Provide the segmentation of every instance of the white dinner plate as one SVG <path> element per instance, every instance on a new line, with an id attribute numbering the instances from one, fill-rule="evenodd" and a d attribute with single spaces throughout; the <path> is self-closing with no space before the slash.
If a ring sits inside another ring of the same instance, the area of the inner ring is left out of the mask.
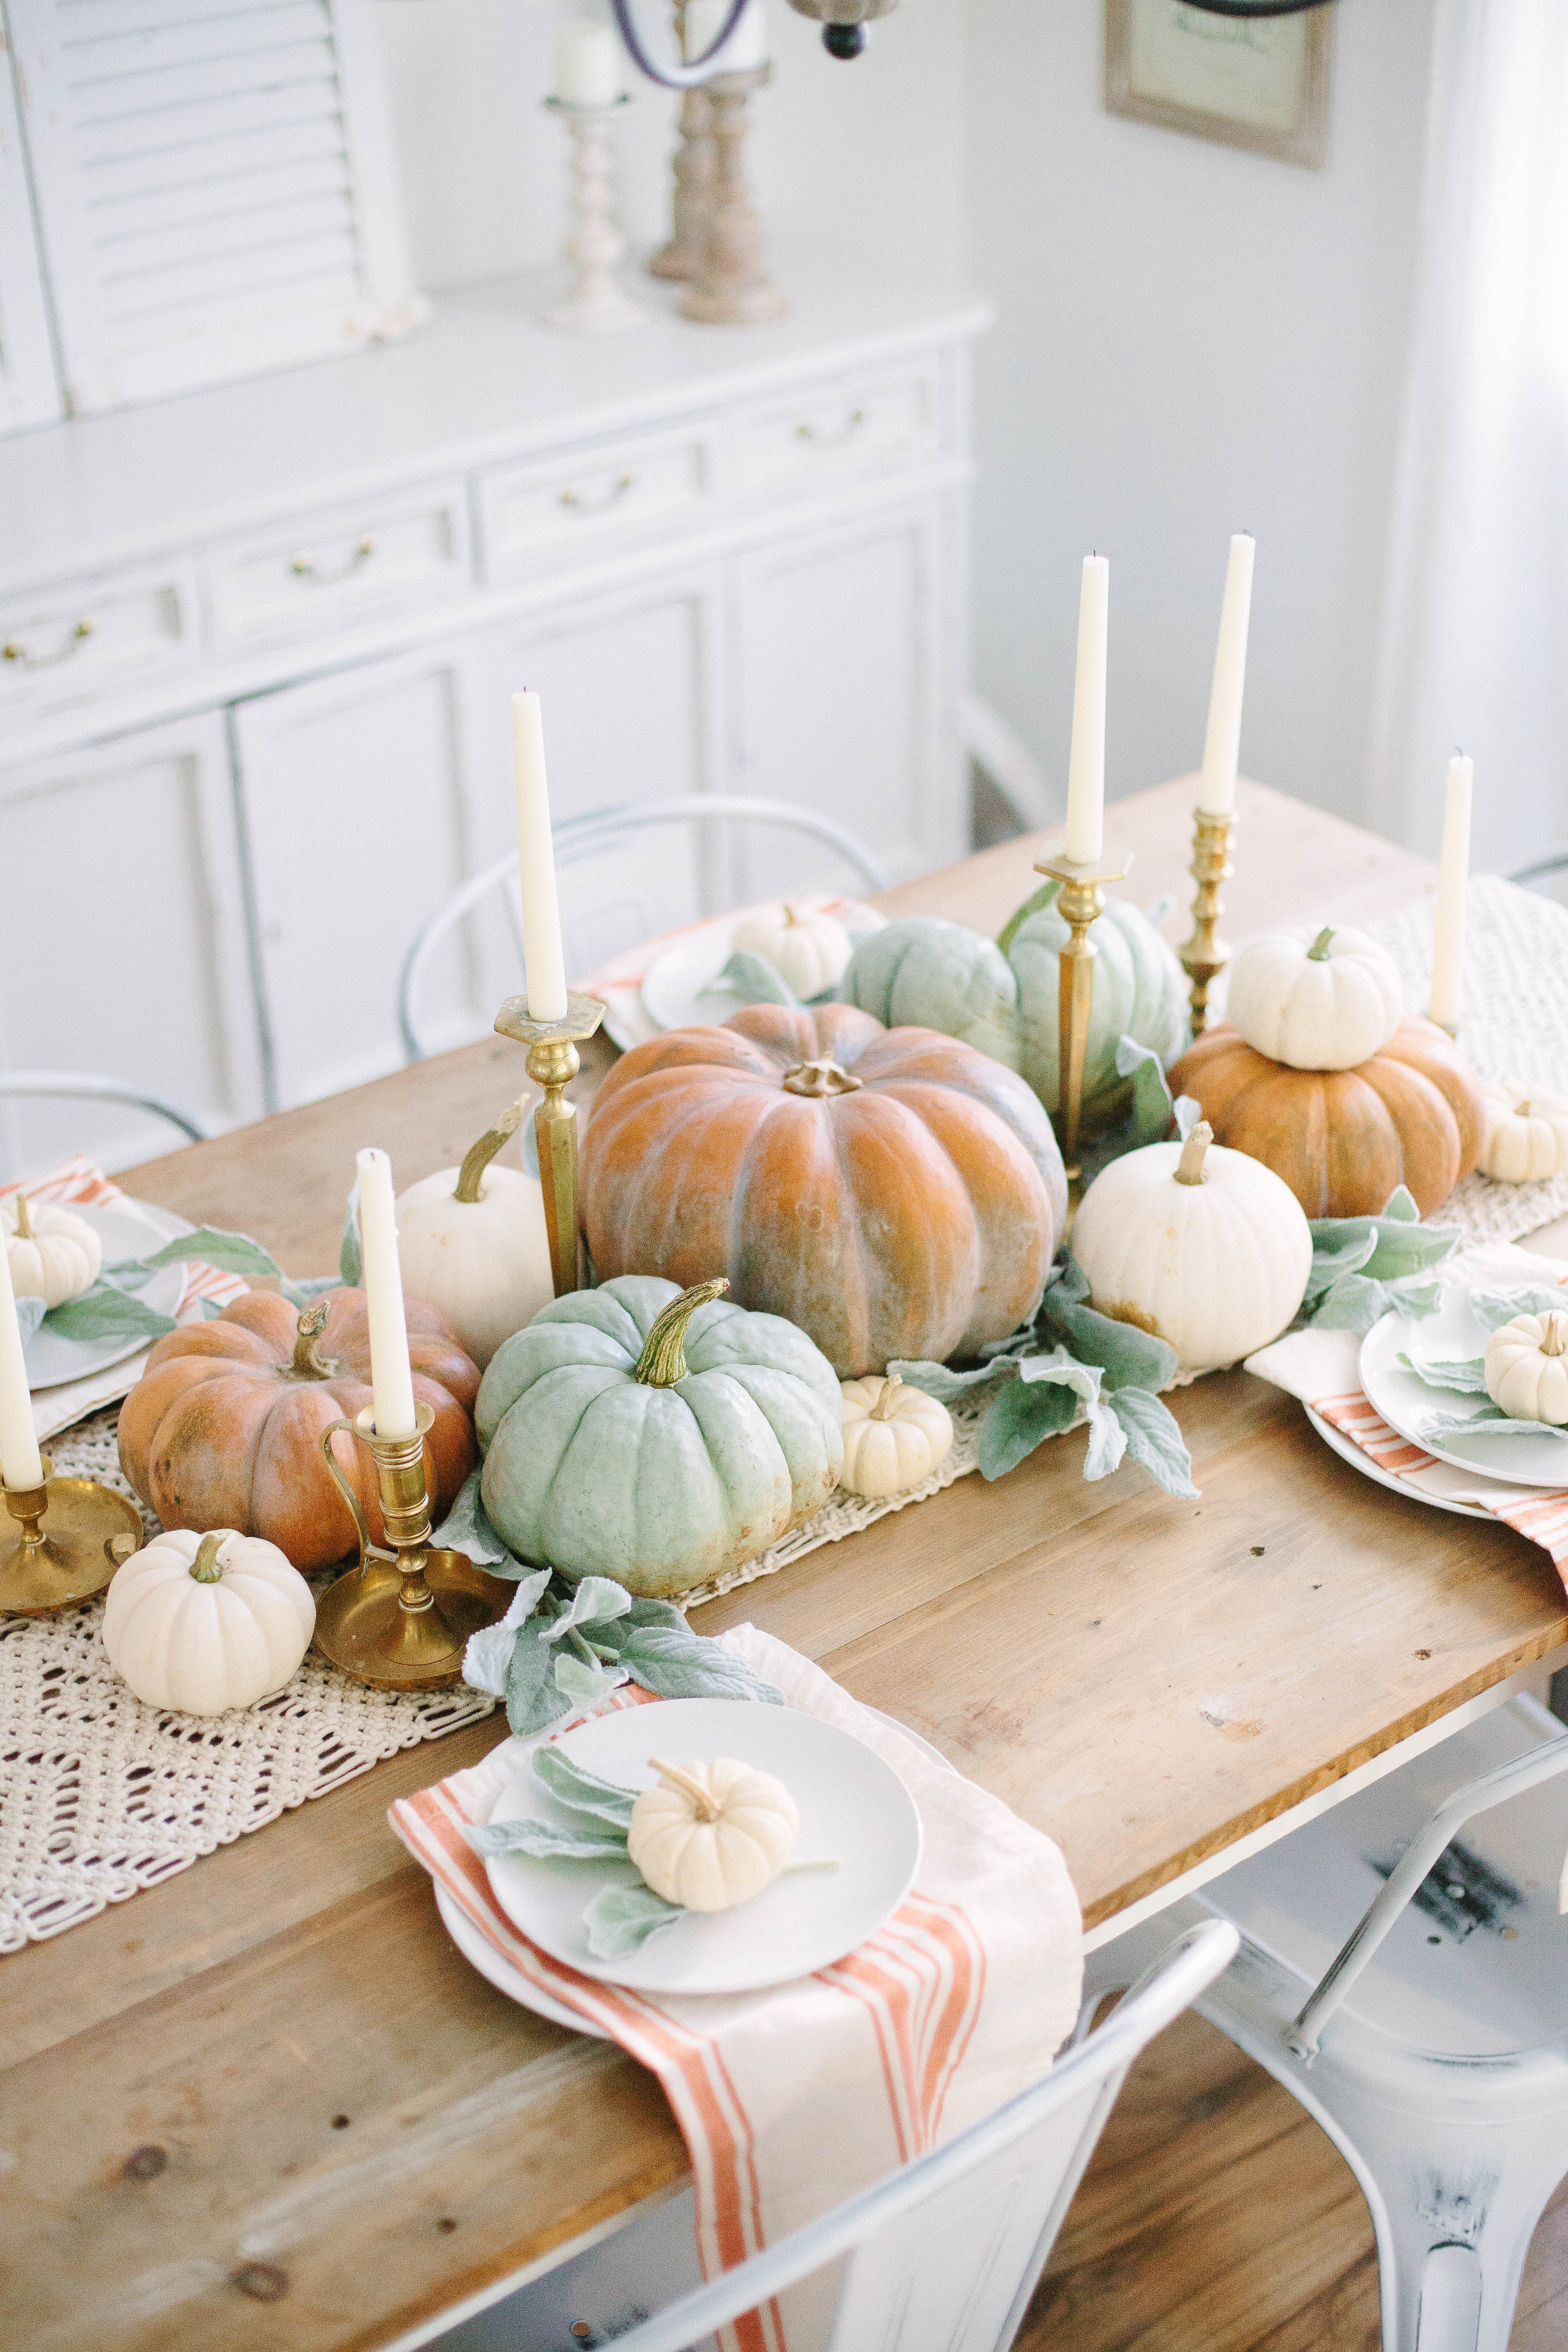
<path id="1" fill-rule="evenodd" d="M 1432 1388 L 1398 1362 L 1401 1351 L 1462 1360 L 1483 1355 L 1489 1331 L 1470 1307 L 1468 1293 L 1457 1285 L 1444 1287 L 1437 1313 L 1424 1318 L 1389 1313 L 1364 1337 L 1360 1356 L 1361 1384 L 1374 1410 L 1400 1433 L 1437 1458 L 1458 1468 L 1512 1484 L 1556 1488 L 1568 1485 L 1568 1440 L 1526 1434 L 1471 1439 L 1452 1432 L 1439 1445 L 1422 1432 L 1421 1424 L 1438 1413 L 1471 1419 L 1489 1409 L 1489 1398 Z"/>
<path id="2" fill-rule="evenodd" d="M 1309 1405 L 1304 1408 L 1312 1428 L 1339 1456 L 1362 1474 L 1390 1491 L 1453 1514 L 1485 1520 L 1493 1516 L 1479 1507 L 1424 1491 L 1384 1468 Z"/>
<path id="3" fill-rule="evenodd" d="M 721 1024 L 742 1007 L 742 999 L 713 987 L 731 955 L 734 931 L 756 908 L 738 911 L 673 941 L 652 963 L 641 985 L 642 1004 L 649 1019 L 659 1031 L 694 1024 Z M 803 897 L 795 902 L 803 910 L 833 912 L 855 940 L 885 925 L 885 919 L 860 902 Z"/>
<path id="4" fill-rule="evenodd" d="M 113 1202 L 99 1205 L 64 1203 L 100 1235 L 104 1265 L 149 1255 L 168 1241 L 195 1229 L 172 1213 L 146 1204 Z M 26 1344 L 25 1360 L 30 1390 L 39 1390 L 89 1377 L 130 1358 L 150 1344 L 144 1335 L 88 1343 L 67 1340 L 46 1325 L 41 1325 Z M 172 1317 L 176 1314 L 184 1288 L 187 1269 L 181 1264 L 157 1270 L 136 1295 L 152 1310 Z"/>
<path id="5" fill-rule="evenodd" d="M 725 1755 L 739 1758 L 784 1780 L 800 1811 L 797 1859 L 835 1858 L 837 1869 L 786 1874 L 749 1902 L 715 1915 L 686 1914 L 624 1960 L 600 1961 L 589 1953 L 583 1910 L 603 1885 L 641 1884 L 631 1864 L 575 1863 L 505 1854 L 487 1864 L 492 1889 L 509 1916 L 537 1946 L 584 1975 L 652 1992 L 719 1995 L 759 1989 L 814 1973 L 864 1942 L 901 1904 L 918 1870 L 921 1839 L 919 1813 L 901 1780 L 873 1750 L 853 1736 L 804 1711 L 742 1701 L 688 1698 L 599 1716 L 564 1737 L 559 1745 L 587 1769 L 627 1788 L 647 1789 L 658 1780 L 647 1759 L 657 1752 L 678 1763 Z M 528 1766 L 503 1790 L 490 1816 L 494 1822 L 533 1816 L 567 1823 L 574 1818 L 547 1793 Z"/>

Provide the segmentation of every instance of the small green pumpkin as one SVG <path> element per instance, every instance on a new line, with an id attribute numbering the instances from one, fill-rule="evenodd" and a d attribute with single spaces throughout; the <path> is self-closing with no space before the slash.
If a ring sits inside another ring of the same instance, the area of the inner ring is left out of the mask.
<path id="1" fill-rule="evenodd" d="M 486 1371 L 475 1410 L 485 1460 L 480 1490 L 489 1517 L 520 1559 L 553 1566 L 570 1580 L 603 1574 L 644 1598 L 673 1597 L 753 1558 L 826 1501 L 837 1485 L 844 1459 L 839 1381 L 810 1338 L 782 1318 L 721 1303 L 721 1278 L 683 1292 L 659 1276 L 625 1276 L 553 1301 L 500 1346 Z"/>
<path id="2" fill-rule="evenodd" d="M 1060 884 L 1050 880 L 1016 912 L 995 943 L 958 924 L 934 918 L 900 919 L 859 942 L 838 991 L 840 999 L 872 1013 L 888 1026 L 923 1025 L 957 1038 L 1022 1075 L 1051 1114 L 1058 1109 L 1058 957 L 1070 933 L 1055 903 Z M 1092 933 L 1097 950 L 1084 1084 L 1084 1123 L 1089 1133 L 1110 1125 L 1125 1109 L 1130 1088 L 1115 1069 L 1118 1040 L 1128 1034 L 1169 1065 L 1188 1045 L 1187 978 L 1173 950 L 1140 910 L 1127 900 L 1109 898 Z"/>

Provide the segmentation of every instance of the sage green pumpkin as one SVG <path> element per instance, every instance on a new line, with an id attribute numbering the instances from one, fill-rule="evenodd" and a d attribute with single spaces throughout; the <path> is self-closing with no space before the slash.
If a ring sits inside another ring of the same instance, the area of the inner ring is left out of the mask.
<path id="1" fill-rule="evenodd" d="M 1050 1113 L 1058 1109 L 1058 957 L 1070 934 L 1054 902 L 1060 886 L 1052 880 L 1016 911 L 995 943 L 959 924 L 931 917 L 897 919 L 858 943 L 838 990 L 839 999 L 871 1013 L 887 1026 L 924 1025 L 957 1038 L 1022 1075 Z M 1124 1033 L 1155 1052 L 1167 1066 L 1188 1045 L 1188 981 L 1173 952 L 1137 907 L 1110 897 L 1091 935 L 1097 949 L 1084 1084 L 1084 1125 L 1091 1134 L 1110 1124 L 1125 1109 L 1129 1089 L 1116 1070 L 1116 1045 Z"/>
<path id="2" fill-rule="evenodd" d="M 844 1461 L 838 1377 L 810 1338 L 782 1318 L 721 1302 L 722 1279 L 684 1292 L 659 1276 L 626 1276 L 553 1301 L 500 1346 L 485 1371 L 475 1410 L 484 1461 L 480 1491 L 489 1517 L 520 1559 L 554 1567 L 571 1580 L 603 1574 L 644 1598 L 673 1597 L 753 1558 L 832 1495 Z"/>

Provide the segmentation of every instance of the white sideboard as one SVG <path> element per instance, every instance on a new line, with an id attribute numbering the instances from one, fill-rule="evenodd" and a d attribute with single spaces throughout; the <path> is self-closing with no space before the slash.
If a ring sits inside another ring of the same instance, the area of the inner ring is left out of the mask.
<path id="1" fill-rule="evenodd" d="M 767 330 L 718 331 L 676 320 L 671 289 L 652 328 L 617 339 L 571 339 L 535 322 L 541 288 L 514 280 L 448 295 L 411 342 L 122 413 L 45 426 L 0 441 L 0 843 L 8 949 L 0 970 L 0 1067 L 86 1067 L 139 1078 L 226 1125 L 373 1076 L 398 1064 L 395 978 L 408 940 L 456 883 L 510 845 L 510 692 L 527 684 L 543 694 L 557 816 L 674 793 L 746 790 L 826 810 L 857 827 L 898 874 L 949 861 L 968 845 L 959 730 L 964 665 L 968 343 L 987 321 L 981 303 L 786 254 L 793 316 Z M 629 854 L 566 904 L 570 959 L 577 969 L 739 888 L 761 892 L 825 877 L 775 834 L 760 871 L 711 871 L 681 844 Z M 120 1164 L 162 1140 L 132 1112 L 0 1100 L 0 1163 L 19 1173 L 79 1147 Z M 513 976 L 503 928 L 478 925 L 438 978 L 428 1013 L 443 1043 L 483 1034 Z"/>

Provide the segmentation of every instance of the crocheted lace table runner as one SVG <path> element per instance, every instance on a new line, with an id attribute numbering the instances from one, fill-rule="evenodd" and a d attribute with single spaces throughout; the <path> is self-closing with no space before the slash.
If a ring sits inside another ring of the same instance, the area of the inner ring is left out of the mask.
<path id="1" fill-rule="evenodd" d="M 0 1953 L 59 1932 L 399 1751 L 487 1716 L 494 1702 L 466 1688 L 413 1696 L 380 1694 L 351 1682 L 310 1654 L 284 1691 L 255 1708 L 205 1722 L 141 1706 L 110 1667 L 100 1643 L 101 1601 L 53 1618 L 0 1620 Z M 1532 1079 L 1568 1090 L 1568 910 L 1500 881 L 1481 878 L 1472 886 L 1467 948 L 1467 1015 L 1459 1042 L 1484 1076 Z M 973 1470 L 984 1397 L 955 1407 L 956 1445 L 936 1473 L 903 1496 L 879 1503 L 841 1495 L 757 1559 L 689 1596 L 693 1605 L 760 1578 L 941 1490 Z M 1568 1212 L 1568 1175 L 1524 1188 L 1468 1179 L 1440 1213 L 1472 1240 L 1514 1239 Z M 1434 908 L 1428 900 L 1374 927 L 1403 969 L 1412 1010 L 1426 1002 Z M 100 1477 L 128 1495 L 117 1465 L 113 1413 L 103 1413 L 52 1442 L 58 1471 Z"/>

